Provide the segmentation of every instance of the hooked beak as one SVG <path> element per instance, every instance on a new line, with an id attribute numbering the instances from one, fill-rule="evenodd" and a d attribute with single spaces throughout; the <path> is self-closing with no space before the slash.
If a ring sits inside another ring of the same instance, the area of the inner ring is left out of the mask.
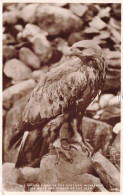
<path id="1" fill-rule="evenodd" d="M 74 56 L 78 54 L 78 50 L 76 48 L 70 47 L 68 48 L 66 48 L 65 55 L 68 56 Z"/>

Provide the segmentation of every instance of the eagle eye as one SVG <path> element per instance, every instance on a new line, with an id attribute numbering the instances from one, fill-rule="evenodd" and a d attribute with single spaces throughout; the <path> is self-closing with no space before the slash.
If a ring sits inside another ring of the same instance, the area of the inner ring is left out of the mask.
<path id="1" fill-rule="evenodd" d="M 81 52 L 82 51 L 86 48 L 84 47 L 77 47 L 77 50 L 78 48 Z"/>

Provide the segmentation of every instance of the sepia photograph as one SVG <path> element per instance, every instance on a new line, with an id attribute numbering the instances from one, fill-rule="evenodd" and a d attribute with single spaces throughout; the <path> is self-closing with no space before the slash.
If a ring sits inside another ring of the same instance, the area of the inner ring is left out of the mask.
<path id="1" fill-rule="evenodd" d="M 2 1 L 2 69 L 2 192 L 35 192 L 121 192 L 120 180 L 121 174 L 121 70 L 121 3 L 111 1 L 94 3 L 86 1 L 72 2 L 68 1 L 40 2 L 24 2 L 18 1 L 16 2 Z"/>

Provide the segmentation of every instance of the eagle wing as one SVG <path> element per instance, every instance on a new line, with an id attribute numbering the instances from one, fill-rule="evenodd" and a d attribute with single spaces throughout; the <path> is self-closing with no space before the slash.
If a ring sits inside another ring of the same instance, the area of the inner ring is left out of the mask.
<path id="1" fill-rule="evenodd" d="M 50 119 L 50 118 L 58 116 L 60 114 L 66 112 L 64 111 L 69 111 L 69 110 L 73 104 L 74 106 L 76 102 L 79 98 L 81 98 L 83 92 L 87 84 L 87 79 L 85 73 L 78 70 L 73 72 L 64 74 L 59 80 L 55 79 L 49 80 L 48 75 L 44 78 L 42 80 L 32 92 L 29 100 L 23 113 L 23 120 L 26 122 L 33 124 L 33 125 L 38 123 L 45 119 Z"/>

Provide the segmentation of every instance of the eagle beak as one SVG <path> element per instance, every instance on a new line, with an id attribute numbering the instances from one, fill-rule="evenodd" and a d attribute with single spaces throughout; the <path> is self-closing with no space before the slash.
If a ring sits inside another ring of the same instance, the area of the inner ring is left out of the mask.
<path id="1" fill-rule="evenodd" d="M 76 48 L 70 47 L 66 49 L 65 54 L 67 56 L 73 56 L 77 54 L 78 52 Z"/>

